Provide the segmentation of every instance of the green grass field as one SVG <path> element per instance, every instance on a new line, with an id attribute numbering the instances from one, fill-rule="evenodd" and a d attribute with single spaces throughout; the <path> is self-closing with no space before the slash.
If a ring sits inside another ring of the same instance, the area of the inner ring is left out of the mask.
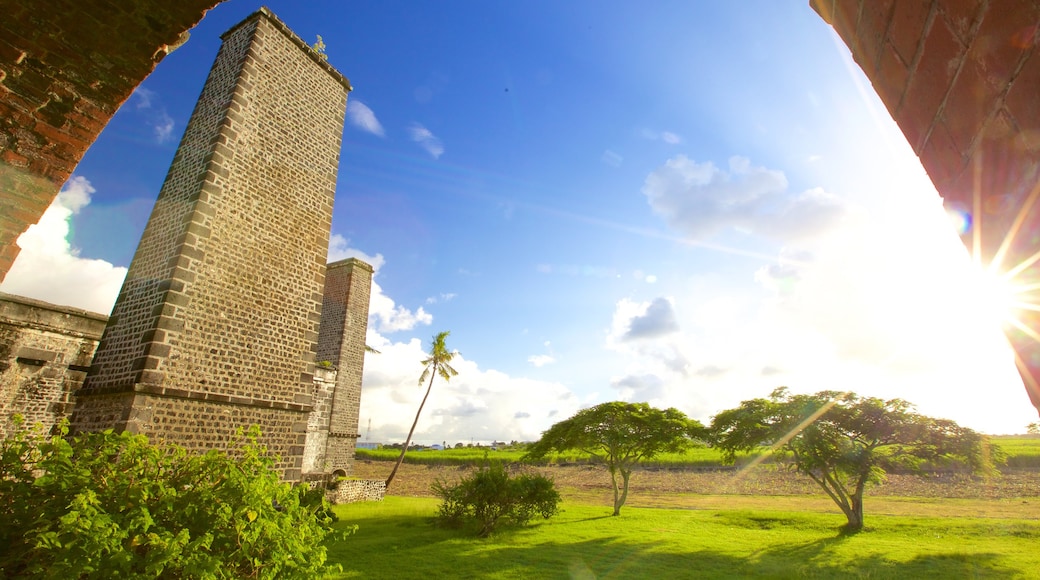
<path id="1" fill-rule="evenodd" d="M 1029 468 L 1033 469 L 1040 468 L 1040 436 L 1003 436 L 991 438 L 993 442 L 999 446 L 1007 455 L 1007 467 L 1016 468 Z"/>
<path id="2" fill-rule="evenodd" d="M 358 524 L 359 532 L 330 547 L 330 561 L 342 564 L 345 571 L 334 578 L 668 578 L 1040 578 L 1040 521 L 1031 519 L 946 515 L 943 502 L 933 502 L 934 513 L 930 516 L 867 515 L 867 531 L 847 538 L 837 534 L 845 519 L 838 513 L 810 510 L 794 511 L 781 498 L 773 509 L 759 497 L 730 496 L 725 509 L 675 509 L 629 508 L 618 518 L 609 517 L 609 507 L 565 501 L 561 515 L 526 528 L 502 532 L 481 541 L 463 531 L 436 528 L 431 521 L 437 504 L 434 499 L 391 497 L 382 502 L 336 506 L 343 525 Z"/>
<path id="3" fill-rule="evenodd" d="M 492 451 L 481 448 L 463 448 L 438 451 L 409 451 L 405 457 L 405 463 L 435 465 L 466 465 L 478 463 L 485 458 L 511 463 L 520 462 L 524 452 L 519 450 L 508 450 Z M 714 467 L 722 464 L 722 454 L 713 448 L 696 448 L 684 453 L 675 453 L 665 454 L 643 464 L 649 467 Z M 388 448 L 375 450 L 357 449 L 356 457 L 363 460 L 390 461 L 396 460 L 400 452 L 395 449 Z M 575 452 L 573 453 L 555 454 L 548 459 L 548 463 L 584 463 L 589 461 L 589 456 Z M 738 463 L 745 462 L 756 454 L 749 454 L 738 459 Z"/>
<path id="4" fill-rule="evenodd" d="M 524 451 L 511 449 L 492 451 L 481 448 L 461 448 L 438 451 L 411 451 L 406 454 L 405 462 L 416 464 L 441 465 L 464 465 L 476 463 L 484 459 L 486 453 L 488 458 L 508 462 L 519 462 Z M 1007 468 L 1040 468 L 1040 436 L 1002 436 L 991 439 L 1008 455 Z M 664 454 L 644 464 L 648 467 L 715 467 L 723 464 L 721 452 L 713 448 L 701 447 L 679 454 Z M 375 450 L 357 449 L 356 458 L 383 461 L 396 460 L 400 450 L 388 448 Z M 549 461 L 555 463 L 580 463 L 588 461 L 588 457 L 577 452 L 553 456 Z M 737 464 L 745 463 L 758 454 L 751 454 L 738 458 Z"/>

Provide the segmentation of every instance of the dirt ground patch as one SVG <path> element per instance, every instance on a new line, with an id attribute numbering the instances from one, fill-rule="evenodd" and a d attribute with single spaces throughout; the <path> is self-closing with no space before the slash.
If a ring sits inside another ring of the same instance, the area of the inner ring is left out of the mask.
<path id="1" fill-rule="evenodd" d="M 631 478 L 629 505 L 636 506 L 662 502 L 669 496 L 692 494 L 707 496 L 732 495 L 777 496 L 822 496 L 821 490 L 806 476 L 768 465 L 743 471 L 643 470 L 635 472 Z M 886 482 L 868 488 L 867 496 L 903 498 L 941 498 L 1003 500 L 1033 506 L 1040 506 L 1040 471 L 1008 471 L 999 477 L 985 479 L 957 473 L 945 473 L 922 476 L 903 474 L 890 474 Z M 572 465 L 543 467 L 522 467 L 552 477 L 565 497 L 609 500 L 611 496 L 609 475 L 603 466 Z M 474 469 L 470 466 L 434 466 L 406 464 L 402 465 L 388 492 L 392 495 L 433 497 L 429 487 L 436 480 L 454 481 Z M 385 479 L 393 467 L 393 462 L 362 460 L 356 462 L 354 475 L 364 479 Z"/>

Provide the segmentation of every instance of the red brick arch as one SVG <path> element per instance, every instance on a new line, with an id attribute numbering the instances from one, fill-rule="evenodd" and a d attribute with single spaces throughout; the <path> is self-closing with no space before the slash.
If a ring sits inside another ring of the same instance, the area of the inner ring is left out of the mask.
<path id="1" fill-rule="evenodd" d="M 981 264 L 998 263 L 1000 271 L 1017 271 L 1016 281 L 1027 286 L 1040 283 L 1040 148 L 1040 56 L 1040 2 L 1031 0 L 813 0 L 809 3 L 843 39 L 918 156 L 948 208 L 963 212 L 972 223 L 962 240 Z M 1009 325 L 1008 336 L 1017 353 L 1017 363 L 1033 405 L 1040 410 L 1040 313 L 1023 308 L 1018 315 L 1021 326 Z M 1022 302 L 1038 303 L 1040 292 L 1034 290 L 1022 295 Z"/>
<path id="2" fill-rule="evenodd" d="M 122 104 L 164 56 L 187 40 L 187 31 L 221 0 L 141 0 L 127 3 L 105 0 L 0 0 L 0 205 L 0 282 L 5 277 L 19 250 L 14 241 L 30 225 L 37 222 L 91 144 Z"/>

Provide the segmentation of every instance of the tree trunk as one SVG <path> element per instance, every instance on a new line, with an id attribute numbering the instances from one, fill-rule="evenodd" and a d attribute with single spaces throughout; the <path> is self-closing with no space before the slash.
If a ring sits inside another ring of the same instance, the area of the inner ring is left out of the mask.
<path id="1" fill-rule="evenodd" d="M 620 497 L 620 491 L 617 479 L 617 471 L 615 467 L 610 467 L 609 470 L 611 476 L 614 499 L 614 510 L 612 514 L 614 516 L 618 516 L 620 512 L 620 505 L 619 501 Z"/>
<path id="2" fill-rule="evenodd" d="M 385 486 L 388 490 L 390 485 L 403 461 L 411 439 L 423 408 L 432 388 L 432 384 L 436 373 L 436 367 L 431 374 L 427 390 L 422 400 L 412 425 L 400 454 L 391 473 L 389 475 L 385 482 Z"/>
<path id="3" fill-rule="evenodd" d="M 856 533 L 862 530 L 864 525 L 863 504 L 863 486 L 858 486 L 858 488 L 851 498 L 851 509 L 846 512 L 848 522 L 844 528 L 844 533 Z"/>
<path id="4" fill-rule="evenodd" d="M 629 481 L 632 471 L 631 469 L 621 469 L 623 485 L 621 494 L 619 499 L 615 492 L 614 514 L 612 515 L 619 516 L 621 507 L 626 503 L 629 486 Z"/>

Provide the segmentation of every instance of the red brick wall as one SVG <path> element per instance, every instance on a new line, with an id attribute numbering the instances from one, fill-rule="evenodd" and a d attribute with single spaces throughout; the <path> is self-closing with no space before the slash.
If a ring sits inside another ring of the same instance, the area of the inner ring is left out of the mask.
<path id="1" fill-rule="evenodd" d="M 1035 0 L 810 0 L 811 6 L 839 33 L 915 151 L 947 206 L 971 217 L 971 227 L 963 236 L 964 243 L 983 264 L 997 262 L 1004 271 L 1022 267 L 1015 280 L 1026 285 L 1040 282 L 1036 259 L 1040 246 L 1040 125 L 1040 58 L 1037 47 L 1040 30 L 1040 2 Z M 1040 377 L 1040 318 L 1034 311 L 1020 311 L 1022 327 L 1010 326 L 1008 335 L 1018 354 L 1018 363 L 1033 404 L 1040 410 L 1040 388 L 1035 377 Z M 1022 301 L 1037 303 L 1040 296 L 1025 296 Z"/>
<path id="2" fill-rule="evenodd" d="M 2 281 L 18 253 L 16 238 L 29 226 L 37 222 L 90 145 L 121 105 L 168 51 L 184 39 L 183 34 L 220 0 L 198 0 L 113 2 L 109 0 L 0 0 L 0 277 Z"/>

